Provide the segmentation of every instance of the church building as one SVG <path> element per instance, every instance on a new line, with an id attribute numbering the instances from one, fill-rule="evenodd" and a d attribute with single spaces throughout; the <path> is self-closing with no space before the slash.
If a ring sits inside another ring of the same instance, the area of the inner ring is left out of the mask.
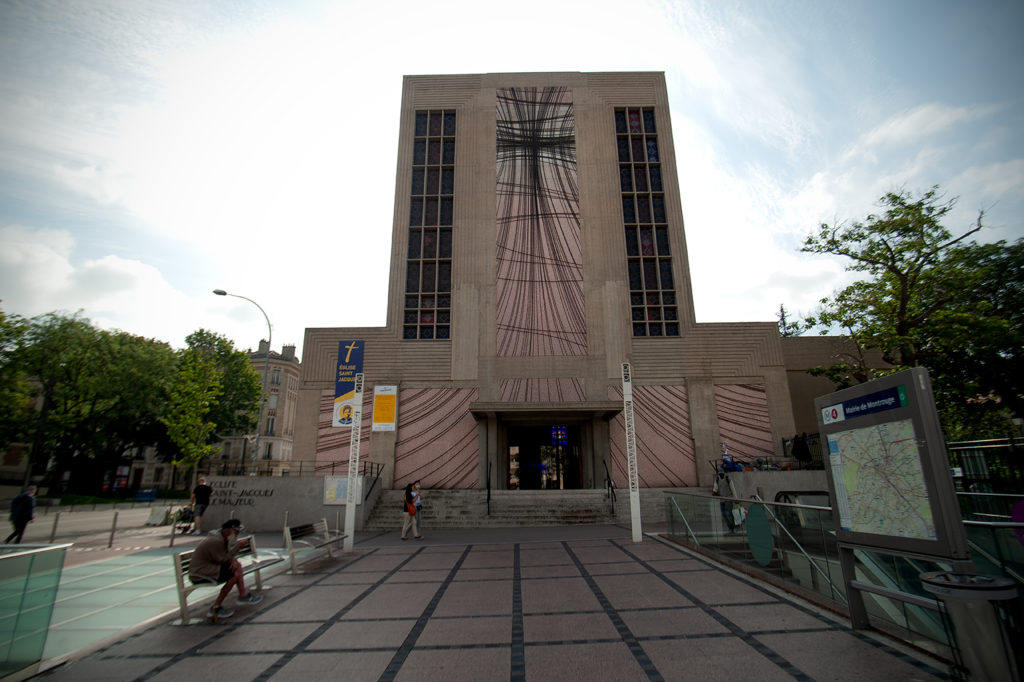
<path id="1" fill-rule="evenodd" d="M 293 458 L 323 466 L 348 461 L 351 428 L 332 426 L 339 341 L 362 340 L 365 383 L 360 458 L 384 465 L 384 486 L 398 488 L 419 479 L 425 488 L 481 489 L 532 489 L 601 488 L 609 475 L 617 487 L 628 487 L 622 365 L 630 365 L 639 484 L 651 488 L 708 485 L 724 442 L 733 456 L 745 460 L 778 456 L 796 429 L 782 345 L 776 322 L 696 323 L 677 168 L 687 159 L 676 159 L 665 79 L 663 73 L 563 73 L 406 76 L 403 85 L 386 327 L 308 328 L 305 335 Z M 374 386 L 397 387 L 395 429 L 372 430 Z"/>

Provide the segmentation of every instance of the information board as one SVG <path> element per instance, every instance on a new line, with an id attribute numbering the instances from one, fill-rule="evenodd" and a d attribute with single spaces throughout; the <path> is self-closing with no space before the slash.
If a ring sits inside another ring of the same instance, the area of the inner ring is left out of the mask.
<path id="1" fill-rule="evenodd" d="M 968 557 L 965 536 L 927 370 L 915 368 L 815 399 L 824 458 L 829 472 L 829 484 L 833 496 L 837 538 L 846 543 L 955 559 Z"/>
<path id="2" fill-rule="evenodd" d="M 324 494 L 323 503 L 326 505 L 338 505 L 347 504 L 348 498 L 347 494 L 349 481 L 348 476 L 324 476 Z M 358 505 L 362 500 L 362 476 L 356 478 L 356 493 L 355 500 Z"/>

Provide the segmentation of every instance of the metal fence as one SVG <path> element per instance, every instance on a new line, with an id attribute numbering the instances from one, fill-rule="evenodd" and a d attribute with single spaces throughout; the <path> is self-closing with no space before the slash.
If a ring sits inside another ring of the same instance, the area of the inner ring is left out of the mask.
<path id="1" fill-rule="evenodd" d="M 947 443 L 947 448 L 958 489 L 968 492 L 981 493 L 1018 493 L 1024 491 L 1024 438 L 1018 437 Z"/>
<path id="2" fill-rule="evenodd" d="M 207 475 L 224 476 L 243 476 L 247 475 L 264 476 L 301 476 L 324 475 L 345 475 L 348 471 L 348 459 L 318 465 L 314 462 L 306 461 L 291 461 L 259 460 L 254 464 L 250 461 L 235 460 L 229 461 L 212 461 L 205 465 L 199 465 L 199 472 Z M 360 473 L 367 476 L 373 463 L 363 459 L 360 463 Z"/>

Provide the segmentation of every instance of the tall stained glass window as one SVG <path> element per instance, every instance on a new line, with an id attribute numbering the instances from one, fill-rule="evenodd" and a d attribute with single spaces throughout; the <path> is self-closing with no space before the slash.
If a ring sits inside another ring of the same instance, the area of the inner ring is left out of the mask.
<path id="1" fill-rule="evenodd" d="M 449 110 L 416 111 L 415 118 L 410 193 L 409 230 L 403 324 L 403 339 L 450 339 L 452 232 L 454 210 L 456 113 Z"/>
<path id="2" fill-rule="evenodd" d="M 625 236 L 628 280 L 630 291 L 630 316 L 634 337 L 653 337 L 680 336 L 679 325 L 661 170 L 661 153 L 653 108 L 616 108 L 615 120 Z"/>

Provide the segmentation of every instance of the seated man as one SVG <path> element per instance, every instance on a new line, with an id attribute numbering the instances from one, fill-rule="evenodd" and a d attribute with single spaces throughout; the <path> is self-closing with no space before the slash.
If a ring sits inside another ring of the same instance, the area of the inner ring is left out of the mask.
<path id="1" fill-rule="evenodd" d="M 223 607 L 222 603 L 233 587 L 237 585 L 239 595 L 237 604 L 256 604 L 262 601 L 262 596 L 247 592 L 244 582 L 242 566 L 235 558 L 238 551 L 245 546 L 247 541 L 239 541 L 238 537 L 243 528 L 239 519 L 229 519 L 223 523 L 219 533 L 209 535 L 198 544 L 193 553 L 189 568 L 189 579 L 193 584 L 208 583 L 223 584 L 221 591 L 207 615 L 215 622 L 233 615 L 233 611 Z"/>

